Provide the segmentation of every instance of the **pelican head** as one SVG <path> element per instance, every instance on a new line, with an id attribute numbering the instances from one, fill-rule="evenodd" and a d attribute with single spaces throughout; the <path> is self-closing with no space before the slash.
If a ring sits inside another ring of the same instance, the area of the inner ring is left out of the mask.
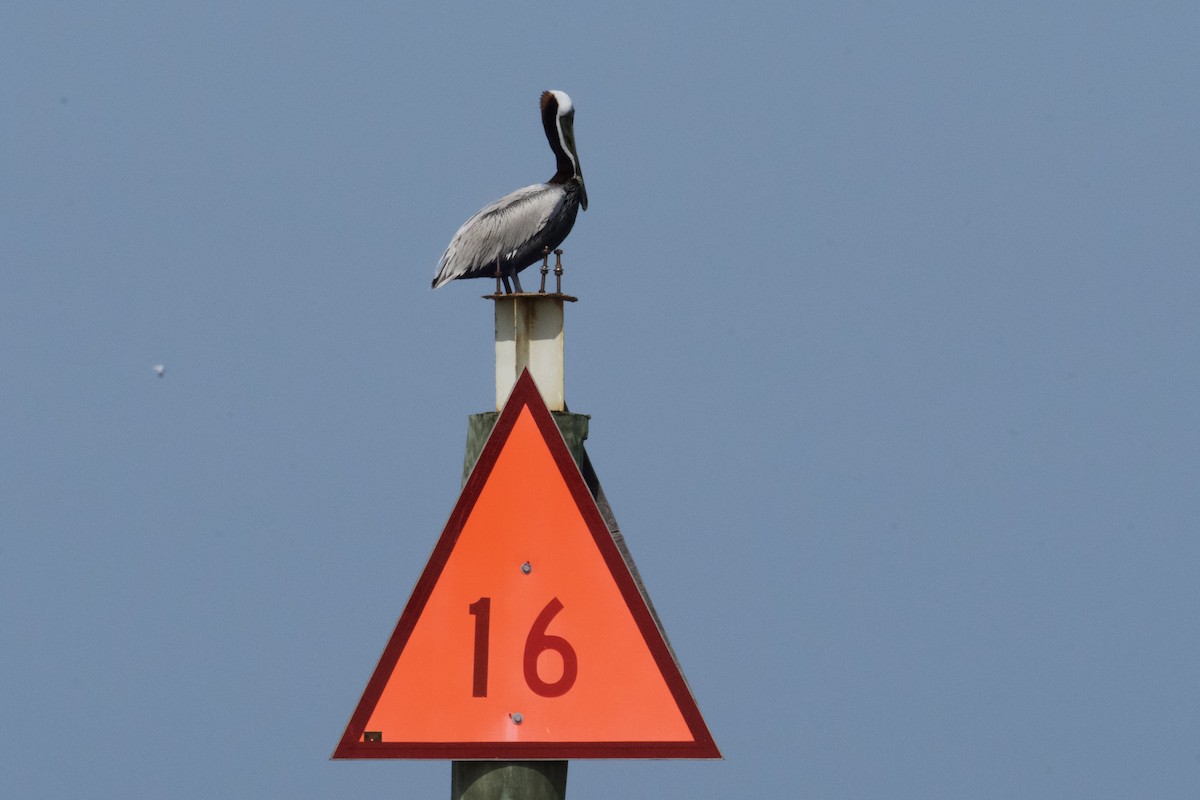
<path id="1" fill-rule="evenodd" d="M 586 211 L 588 205 L 586 189 L 575 142 L 574 129 L 574 107 L 568 94 L 560 90 L 544 91 L 541 97 L 542 122 L 549 143 L 556 156 L 557 170 L 555 174 L 547 183 L 552 184 L 564 184 L 574 180 L 578 183 L 580 195 L 580 207 Z"/>

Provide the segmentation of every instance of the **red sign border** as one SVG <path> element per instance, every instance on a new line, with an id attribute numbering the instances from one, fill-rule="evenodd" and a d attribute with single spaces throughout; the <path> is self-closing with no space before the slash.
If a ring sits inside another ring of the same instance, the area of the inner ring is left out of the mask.
<path id="1" fill-rule="evenodd" d="M 543 760 L 581 758 L 718 759 L 722 758 L 680 670 L 598 508 L 527 368 L 517 381 L 467 481 L 428 562 L 421 575 L 332 758 L 337 759 L 370 759 Z M 693 737 L 692 741 L 556 742 L 361 742 L 367 723 L 424 608 L 523 408 L 528 408 L 568 488 Z"/>

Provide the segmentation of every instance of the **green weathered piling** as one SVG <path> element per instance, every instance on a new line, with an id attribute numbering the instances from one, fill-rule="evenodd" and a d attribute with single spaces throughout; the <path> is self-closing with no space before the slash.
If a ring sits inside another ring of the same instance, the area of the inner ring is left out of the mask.
<path id="1" fill-rule="evenodd" d="M 452 765 L 452 800 L 565 800 L 568 761 L 455 761 Z"/>

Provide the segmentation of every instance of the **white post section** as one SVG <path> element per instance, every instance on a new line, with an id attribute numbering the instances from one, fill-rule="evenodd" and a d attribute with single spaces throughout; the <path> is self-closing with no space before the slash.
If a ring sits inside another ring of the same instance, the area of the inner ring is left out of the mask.
<path id="1" fill-rule="evenodd" d="M 527 366 L 549 410 L 565 411 L 564 376 L 564 299 L 572 299 L 560 294 L 531 294 L 493 295 L 495 306 L 496 407 L 501 410 L 522 370 Z"/>

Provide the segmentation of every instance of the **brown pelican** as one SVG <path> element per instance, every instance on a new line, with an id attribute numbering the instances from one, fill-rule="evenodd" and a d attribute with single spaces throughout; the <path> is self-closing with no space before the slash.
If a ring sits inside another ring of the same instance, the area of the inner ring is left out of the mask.
<path id="1" fill-rule="evenodd" d="M 440 260 L 432 284 L 435 289 L 454 279 L 502 277 L 505 291 L 510 292 L 509 276 L 514 282 L 518 293 L 523 291 L 516 273 L 542 258 L 545 248 L 556 249 L 571 231 L 579 209 L 587 209 L 587 195 L 576 149 L 573 126 L 574 108 L 570 97 L 563 91 L 545 91 L 541 96 L 541 117 L 547 140 L 556 157 L 557 171 L 547 182 L 519 189 L 486 206 L 471 217 L 458 229 Z"/>

